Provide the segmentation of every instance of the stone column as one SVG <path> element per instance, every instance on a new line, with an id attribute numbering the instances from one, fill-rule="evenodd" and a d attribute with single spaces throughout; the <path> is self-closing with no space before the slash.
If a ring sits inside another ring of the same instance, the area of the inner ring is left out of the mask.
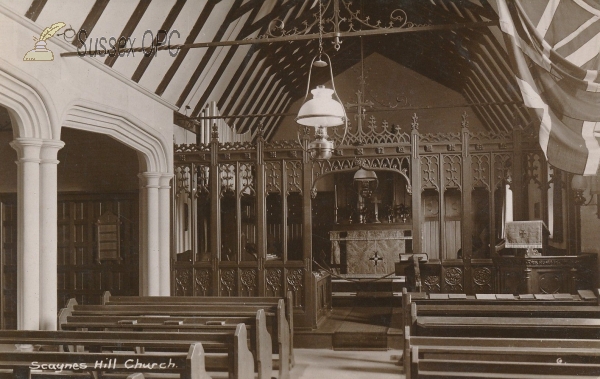
<path id="1" fill-rule="evenodd" d="M 139 263 L 139 295 L 143 296 L 147 295 L 147 288 L 146 267 L 147 256 L 146 258 L 147 250 L 146 246 L 147 224 L 146 194 L 145 185 L 145 178 L 140 174 L 138 175 L 139 181 L 139 198 L 138 202 L 139 236 L 139 245 L 138 249 Z"/>
<path id="2" fill-rule="evenodd" d="M 59 150 L 64 146 L 64 141 L 44 140 L 40 155 L 40 204 L 39 208 L 40 214 L 40 245 L 41 249 L 39 260 L 40 267 L 39 278 L 39 289 L 40 301 L 39 306 L 40 330 L 57 330 L 57 258 L 57 166 L 59 162 L 56 158 Z"/>
<path id="3" fill-rule="evenodd" d="M 39 253 L 40 249 L 40 154 L 42 139 L 26 138 L 17 138 L 9 144 L 17 151 L 18 160 L 16 162 L 18 167 L 17 198 L 17 239 L 18 243 L 17 250 L 17 329 L 22 330 L 38 330 L 40 325 L 39 293 L 40 287 L 39 269 L 40 259 Z"/>
<path id="4" fill-rule="evenodd" d="M 141 223 L 142 227 L 141 232 L 141 236 L 143 240 L 142 249 L 139 254 L 145 259 L 140 259 L 140 267 L 142 276 L 140 294 L 147 296 L 157 296 L 160 294 L 159 245 L 159 185 L 161 174 L 156 172 L 144 172 L 139 175 L 142 184 L 141 193 L 141 207 L 140 215 L 142 216 Z"/>
<path id="5" fill-rule="evenodd" d="M 170 182 L 173 176 L 172 174 L 163 174 L 160 178 L 158 194 L 159 200 L 159 255 L 160 283 L 159 294 L 162 296 L 170 296 L 171 254 L 171 191 Z"/>

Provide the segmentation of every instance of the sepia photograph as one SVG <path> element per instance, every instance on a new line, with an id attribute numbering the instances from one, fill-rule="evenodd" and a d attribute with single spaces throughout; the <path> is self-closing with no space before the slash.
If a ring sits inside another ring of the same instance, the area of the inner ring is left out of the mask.
<path id="1" fill-rule="evenodd" d="M 0 0 L 0 376 L 16 379 L 291 379 L 600 378 L 600 0 Z"/>

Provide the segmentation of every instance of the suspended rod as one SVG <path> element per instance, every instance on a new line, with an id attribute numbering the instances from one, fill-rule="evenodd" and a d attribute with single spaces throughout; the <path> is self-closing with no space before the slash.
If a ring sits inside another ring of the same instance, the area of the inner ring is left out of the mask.
<path id="1" fill-rule="evenodd" d="M 323 34 L 322 37 L 328 39 L 351 37 L 358 37 L 376 35 L 382 35 L 415 32 L 445 30 L 451 30 L 465 28 L 475 28 L 495 26 L 499 25 L 498 21 L 483 21 L 481 22 L 472 22 L 451 24 L 420 26 L 416 26 L 408 28 L 384 28 L 378 29 L 336 33 L 332 32 Z M 187 44 L 171 45 L 152 46 L 152 53 L 156 50 L 168 50 L 185 49 L 243 45 L 256 44 L 264 44 L 310 40 L 319 39 L 319 33 L 312 34 L 297 35 L 269 38 L 258 38 L 229 41 L 203 42 Z M 108 54 L 109 50 L 92 50 L 94 51 L 77 52 L 79 51 L 64 52 L 59 55 L 62 57 L 70 57 L 84 55 Z M 125 53 L 149 51 L 151 47 L 121 48 L 118 53 Z"/>
<path id="2" fill-rule="evenodd" d="M 445 105 L 437 106 L 428 105 L 426 106 L 413 106 L 394 108 L 369 110 L 368 113 L 393 112 L 395 111 L 412 110 L 455 108 L 478 106 L 504 105 L 517 104 L 523 104 L 519 101 L 512 101 L 510 102 L 492 102 L 486 103 L 464 104 Z M 182 117 L 186 119 L 197 120 L 224 119 L 252 118 L 269 117 L 274 117 L 297 116 L 297 113 L 266 113 L 262 114 L 234 115 L 207 116 L 189 117 L 182 115 Z M 357 111 L 346 111 L 350 114 L 357 114 Z"/>

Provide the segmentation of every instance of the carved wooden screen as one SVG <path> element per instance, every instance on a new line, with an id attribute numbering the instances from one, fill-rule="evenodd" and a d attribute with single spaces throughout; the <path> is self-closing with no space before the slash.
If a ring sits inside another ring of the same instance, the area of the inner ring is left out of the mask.
<path id="1" fill-rule="evenodd" d="M 437 287 L 442 291 L 492 291 L 496 289 L 492 259 L 496 242 L 502 237 L 503 223 L 509 215 L 510 191 L 516 192 L 513 201 L 525 210 L 530 206 L 524 196 L 525 181 L 539 180 L 523 173 L 529 169 L 523 153 L 541 156 L 535 141 L 521 138 L 519 133 L 482 132 L 470 133 L 465 114 L 459 133 L 419 134 L 418 118 L 414 115 L 410 133 L 403 132 L 401 126 L 375 122 L 375 118 L 359 119 L 357 125 L 351 125 L 346 136 L 341 130 L 333 128 L 331 135 L 336 147 L 329 161 L 313 161 L 305 150 L 311 138 L 305 130 L 300 130 L 299 141 L 265 141 L 259 132 L 254 143 L 220 143 L 218 133 L 213 129 L 211 142 L 204 144 L 175 146 L 175 171 L 177 178 L 174 188 L 175 206 L 174 219 L 176 260 L 173 273 L 173 291 L 178 295 L 253 296 L 283 296 L 287 290 L 293 291 L 299 320 L 314 304 L 310 294 L 312 262 L 318 252 L 313 252 L 311 208 L 319 203 L 316 184 L 323 176 L 354 172 L 360 167 L 375 170 L 392 171 L 403 176 L 408 184 L 410 196 L 404 200 L 412 211 L 410 221 L 413 234 L 413 253 L 424 252 L 443 261 L 443 272 L 437 274 Z M 190 259 L 183 254 L 190 248 Z"/>
<path id="2" fill-rule="evenodd" d="M 177 147 L 176 153 L 192 153 L 177 161 L 175 169 L 176 185 L 173 190 L 175 198 L 175 251 L 179 253 L 174 263 L 173 288 L 176 295 L 253 296 L 285 296 L 286 291 L 293 291 L 296 308 L 303 310 L 311 272 L 307 267 L 304 226 L 306 222 L 305 212 L 304 165 L 297 150 L 290 149 L 293 145 L 267 144 L 260 140 L 258 144 L 246 143 L 219 143 L 214 133 L 210 144 Z M 191 229 L 194 236 L 187 236 L 186 225 L 195 223 L 196 227 Z M 184 214 L 186 204 L 191 205 L 192 214 Z M 208 251 L 197 255 L 204 247 L 208 245 Z M 188 259 L 185 251 L 188 247 L 191 251 Z M 206 229 L 212 229 L 214 233 L 205 234 Z"/>

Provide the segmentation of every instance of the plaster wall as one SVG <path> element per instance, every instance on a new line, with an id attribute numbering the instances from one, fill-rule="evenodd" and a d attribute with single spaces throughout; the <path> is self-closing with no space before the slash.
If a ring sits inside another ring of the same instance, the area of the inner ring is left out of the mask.
<path id="1" fill-rule="evenodd" d="M 594 196 L 589 205 L 581 207 L 581 219 L 582 251 L 588 253 L 595 253 L 600 254 L 600 219 L 598 214 L 597 201 L 600 194 L 590 195 L 589 191 L 586 191 L 585 196 L 588 201 L 590 200 L 590 196 Z"/>
<path id="2" fill-rule="evenodd" d="M 413 113 L 417 113 L 420 133 L 459 132 L 461 128 L 462 113 L 466 111 L 468 116 L 469 126 L 473 131 L 483 130 L 482 124 L 470 108 L 461 105 L 467 104 L 467 100 L 460 94 L 377 53 L 373 53 L 364 59 L 366 83 L 365 87 L 366 99 L 372 101 L 375 105 L 375 109 L 367 109 L 367 118 L 374 117 L 379 126 L 385 119 L 390 124 L 398 124 L 403 132 L 410 133 Z M 358 102 L 356 93 L 360 88 L 358 77 L 361 75 L 360 62 L 334 78 L 337 93 L 344 104 Z M 293 117 L 287 116 L 283 121 L 273 138 L 279 140 L 296 139 L 298 126 Z M 303 102 L 303 97 L 290 105 L 289 113 L 296 114 Z M 355 118 L 356 108 L 347 109 L 350 123 L 355 126 L 357 122 Z M 320 84 L 324 84 L 331 89 L 331 83 L 320 83 L 312 82 L 311 89 Z M 384 105 L 395 105 L 397 109 L 389 108 L 385 109 Z M 335 72 L 335 60 L 332 64 Z M 396 97 L 402 102 L 395 102 Z M 309 100 L 313 96 L 309 92 Z"/>
<path id="3" fill-rule="evenodd" d="M 112 192 L 126 192 L 139 190 L 139 183 L 137 175 L 139 171 L 138 157 L 135 151 L 107 136 L 65 128 L 62 134 L 62 138 L 66 145 L 58 152 L 59 164 L 57 168 L 58 192 L 87 192 L 91 193 Z M 17 166 L 14 162 L 17 158 L 16 151 L 8 145 L 13 140 L 11 132 L 0 132 L 0 193 L 17 193 Z"/>
<path id="4" fill-rule="evenodd" d="M 45 62 L 23 62 L 23 56 L 34 47 L 33 36 L 38 36 L 47 25 L 39 26 L 10 9 L 11 1 L 0 1 L 0 26 L 1 44 L 0 69 L 10 76 L 15 77 L 31 86 L 41 97 L 49 113 L 52 133 L 44 138 L 59 139 L 62 123 L 70 109 L 77 103 L 110 114 L 119 114 L 136 121 L 134 123 L 160 140 L 170 162 L 172 161 L 173 115 L 172 111 L 174 107 L 147 90 L 103 64 L 98 58 L 84 57 L 61 57 L 60 53 L 68 51 L 76 51 L 74 47 L 59 38 L 53 37 L 48 40 L 48 48 L 54 53 L 54 60 Z M 68 20 L 55 20 L 60 21 L 68 23 Z"/>

